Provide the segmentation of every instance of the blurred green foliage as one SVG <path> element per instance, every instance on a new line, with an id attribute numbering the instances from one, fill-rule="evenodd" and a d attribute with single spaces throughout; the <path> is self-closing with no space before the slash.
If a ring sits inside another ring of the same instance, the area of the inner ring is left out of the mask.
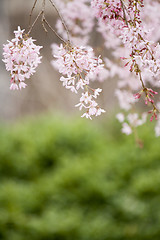
<path id="1" fill-rule="evenodd" d="M 107 124 L 103 123 L 99 124 L 83 120 L 68 119 L 66 121 L 50 117 L 43 117 L 38 119 L 24 122 L 9 127 L 1 124 L 0 133 L 0 239 L 5 240 L 154 240 L 160 240 L 160 140 L 155 138 L 151 127 L 144 126 L 139 133 L 144 142 L 143 150 L 137 147 L 132 136 L 128 137 L 121 135 L 118 123 Z"/>

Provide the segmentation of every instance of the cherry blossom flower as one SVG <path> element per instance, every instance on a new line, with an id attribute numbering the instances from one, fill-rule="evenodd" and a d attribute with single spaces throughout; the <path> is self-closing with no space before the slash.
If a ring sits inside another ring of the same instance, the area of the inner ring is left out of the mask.
<path id="1" fill-rule="evenodd" d="M 84 91 L 80 99 L 80 103 L 75 106 L 80 108 L 79 109 L 85 108 L 87 112 L 81 116 L 92 119 L 92 115 L 97 116 L 101 114 L 104 110 L 100 108 L 94 99 L 99 95 L 102 89 L 98 88 L 97 89 L 93 89 L 89 87 L 90 80 L 92 76 L 97 74 L 103 69 L 103 65 L 100 56 L 98 58 L 94 56 L 93 49 L 90 47 L 86 48 L 82 47 L 74 47 L 69 44 L 63 46 L 62 43 L 59 47 L 53 43 L 52 48 L 53 55 L 56 60 L 52 60 L 52 65 L 59 70 L 59 72 L 67 77 L 61 76 L 59 81 L 62 81 L 64 86 L 69 89 L 73 92 L 77 93 L 81 89 Z"/>
<path id="2" fill-rule="evenodd" d="M 99 92 L 102 90 L 98 88 L 99 89 L 95 89 L 93 95 L 88 92 L 88 91 L 84 93 L 82 93 L 82 95 L 80 99 L 80 103 L 79 103 L 74 106 L 79 107 L 79 110 L 83 110 L 81 109 L 84 108 L 88 111 L 81 116 L 82 117 L 84 117 L 92 119 L 92 116 L 98 116 L 105 112 L 105 110 L 100 108 L 95 100 L 93 100 L 93 98 L 97 98 L 97 94 L 95 97 L 95 91 Z"/>
<path id="3" fill-rule="evenodd" d="M 10 72 L 11 78 L 11 82 L 10 89 L 12 90 L 16 90 L 21 89 L 26 87 L 27 85 L 28 84 L 24 83 L 25 79 L 28 79 L 35 71 L 35 70 L 41 61 L 41 57 L 39 56 L 40 52 L 39 52 L 42 47 L 34 44 L 34 40 L 30 37 L 26 35 L 24 35 L 24 29 L 22 30 L 18 25 L 18 30 L 14 31 L 15 37 L 10 41 L 8 41 L 8 43 L 3 45 L 3 55 L 4 57 L 3 62 L 5 63 L 6 69 L 6 70 Z"/>

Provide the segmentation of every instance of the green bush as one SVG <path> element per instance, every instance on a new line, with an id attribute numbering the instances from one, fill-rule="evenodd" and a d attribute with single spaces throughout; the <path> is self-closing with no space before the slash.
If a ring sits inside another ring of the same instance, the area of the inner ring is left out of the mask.
<path id="1" fill-rule="evenodd" d="M 117 124 L 107 126 L 103 123 L 98 127 L 97 123 L 92 123 L 82 120 L 69 119 L 65 122 L 61 120 L 50 117 L 46 117 L 22 123 L 10 127 L 1 125 L 0 134 L 0 239 L 5 240 L 115 240 L 160 240 L 160 163 L 159 140 L 155 138 L 151 128 L 145 127 L 142 128 L 140 134 L 144 142 L 143 150 L 137 147 L 132 136 L 128 137 L 122 135 Z"/>

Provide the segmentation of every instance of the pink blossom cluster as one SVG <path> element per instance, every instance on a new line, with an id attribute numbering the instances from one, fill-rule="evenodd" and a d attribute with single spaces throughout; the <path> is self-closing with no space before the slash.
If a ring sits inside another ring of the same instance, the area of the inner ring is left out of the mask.
<path id="1" fill-rule="evenodd" d="M 92 3 L 92 7 L 93 7 L 97 18 L 100 18 L 104 20 L 104 21 L 108 21 L 108 19 L 119 19 L 121 20 L 123 16 L 123 12 L 121 6 L 121 1 L 119 0 L 93 0 Z"/>
<path id="2" fill-rule="evenodd" d="M 122 41 L 126 48 L 130 49 L 130 53 L 128 58 L 126 59 L 127 63 L 130 67 L 130 71 L 137 73 L 140 71 L 145 73 L 151 75 L 151 77 L 158 77 L 160 74 L 160 62 L 159 58 L 160 54 L 160 47 L 159 43 L 154 43 L 153 41 L 149 41 L 147 35 L 150 33 L 143 28 L 139 25 L 138 24 L 134 27 L 126 27 L 122 33 L 121 37 Z"/>
<path id="3" fill-rule="evenodd" d="M 4 44 L 3 51 L 3 55 L 4 57 L 3 62 L 5 63 L 6 69 L 6 70 L 10 72 L 11 78 L 11 82 L 10 89 L 12 90 L 24 88 L 28 85 L 24 82 L 26 80 L 24 79 L 29 79 L 31 75 L 35 72 L 35 70 L 40 62 L 42 57 L 39 56 L 40 52 L 39 52 L 42 47 L 34 44 L 34 40 L 30 37 L 26 35 L 23 34 L 25 30 L 21 30 L 19 26 L 17 31 L 14 31 L 15 37 L 10 42 L 9 40 L 7 44 Z"/>
<path id="4" fill-rule="evenodd" d="M 80 103 L 76 105 L 80 109 L 85 108 L 87 112 L 81 116 L 83 117 L 90 118 L 90 120 L 93 115 L 97 116 L 101 114 L 104 110 L 99 107 L 95 100 L 99 94 L 103 90 L 99 89 L 93 89 L 89 87 L 90 79 L 94 74 L 96 75 L 103 67 L 102 61 L 100 57 L 95 57 L 93 51 L 91 47 L 86 48 L 82 47 L 74 47 L 69 44 L 63 45 L 58 46 L 53 43 L 52 48 L 53 55 L 56 60 L 52 60 L 52 65 L 58 69 L 61 74 L 65 75 L 60 77 L 60 81 L 62 81 L 64 86 L 69 89 L 73 92 L 77 93 L 79 89 L 83 90 L 82 96 L 80 99 Z"/>
<path id="5" fill-rule="evenodd" d="M 96 89 L 90 89 L 92 90 L 92 94 L 88 91 L 87 90 L 84 94 L 83 92 L 82 95 L 80 99 L 80 102 L 76 105 L 74 106 L 79 107 L 79 110 L 83 110 L 81 109 L 84 108 L 88 110 L 80 117 L 84 117 L 92 119 L 92 116 L 98 116 L 105 112 L 105 110 L 99 107 L 97 103 L 94 99 L 96 99 L 99 94 L 102 90 L 103 89 L 98 88 Z"/>
<path id="6" fill-rule="evenodd" d="M 105 66 L 108 70 L 109 73 L 106 79 L 112 78 L 117 75 L 119 79 L 118 84 L 118 88 L 115 92 L 121 108 L 127 111 L 133 110 L 133 106 L 139 99 L 143 95 L 145 103 L 152 106 L 152 110 L 147 113 L 152 114 L 150 120 L 152 121 L 155 116 L 157 120 L 159 111 L 155 105 L 155 99 L 153 99 L 153 95 L 159 93 L 151 88 L 160 86 L 159 78 L 160 74 L 160 45 L 156 42 L 160 37 L 160 33 L 159 29 L 160 19 L 159 15 L 160 5 L 158 1 L 146 0 L 143 5 L 143 0 L 118 0 L 114 1 L 106 0 L 92 0 L 92 7 L 98 19 L 98 26 L 97 30 L 101 33 L 104 39 L 104 44 L 107 49 L 112 48 L 112 60 L 106 59 Z M 150 88 L 146 87 L 148 81 L 151 86 Z M 132 97 L 134 92 L 139 92 L 134 95 L 135 102 Z M 123 66 L 122 60 L 125 60 L 125 69 Z"/>
<path id="7" fill-rule="evenodd" d="M 101 18 L 103 23 L 105 19 L 105 25 L 107 18 L 107 23 L 110 27 L 112 34 L 116 34 L 118 38 L 122 40 L 125 48 L 128 49 L 128 57 L 126 58 L 127 62 L 126 65 L 130 65 L 130 71 L 138 74 L 138 72 L 150 73 L 154 77 L 159 76 L 160 72 L 160 62 L 159 58 L 160 54 L 160 48 L 159 43 L 155 43 L 149 40 L 149 35 L 150 31 L 145 28 L 142 24 L 141 17 L 140 13 L 143 6 L 143 1 L 133 0 L 135 1 L 128 1 L 128 5 L 125 5 L 126 1 L 122 4 L 123 1 L 116 2 L 118 6 L 121 5 L 121 10 L 124 9 L 121 13 L 117 10 L 118 17 L 114 16 L 110 17 L 109 13 L 107 17 L 108 9 L 109 8 L 114 12 L 115 5 L 114 1 L 111 2 L 107 1 L 107 6 L 103 9 L 107 9 L 103 14 Z M 101 16 L 100 12 L 98 16 Z M 104 13 L 106 17 L 104 19 Z M 103 2 L 106 4 L 106 1 Z"/>

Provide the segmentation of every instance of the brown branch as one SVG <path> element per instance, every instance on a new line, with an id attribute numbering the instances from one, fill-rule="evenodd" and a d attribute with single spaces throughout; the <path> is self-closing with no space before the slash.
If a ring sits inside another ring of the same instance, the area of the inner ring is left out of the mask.
<path id="1" fill-rule="evenodd" d="M 49 33 L 48 32 L 44 24 L 45 16 L 45 0 L 43 0 L 42 9 L 42 21 L 41 19 L 43 30 L 44 28 L 45 33 Z"/>
<path id="2" fill-rule="evenodd" d="M 48 22 L 44 16 L 43 21 L 43 23 L 47 23 L 46 24 L 54 33 L 58 38 L 66 44 L 67 42 L 56 32 Z M 47 29 L 46 31 L 48 32 Z M 45 27 L 45 29 L 46 29 L 46 28 Z"/>
<path id="3" fill-rule="evenodd" d="M 144 84 L 140 70 L 139 71 L 139 75 L 140 79 L 143 89 L 145 89 L 146 88 Z"/>
<path id="4" fill-rule="evenodd" d="M 38 0 L 35 0 L 34 4 L 31 10 L 29 17 L 29 30 L 31 26 L 31 20 L 34 9 Z"/>
<path id="5" fill-rule="evenodd" d="M 54 7 L 58 14 L 65 29 L 67 33 L 68 40 L 70 43 L 70 36 L 69 31 L 64 19 L 63 18 L 60 12 L 57 7 L 53 1 L 54 0 L 49 0 L 53 7 Z"/>
<path id="6" fill-rule="evenodd" d="M 28 34 L 29 35 L 33 28 L 38 19 L 43 12 L 41 11 L 40 11 L 35 20 L 28 31 L 27 35 Z"/>

